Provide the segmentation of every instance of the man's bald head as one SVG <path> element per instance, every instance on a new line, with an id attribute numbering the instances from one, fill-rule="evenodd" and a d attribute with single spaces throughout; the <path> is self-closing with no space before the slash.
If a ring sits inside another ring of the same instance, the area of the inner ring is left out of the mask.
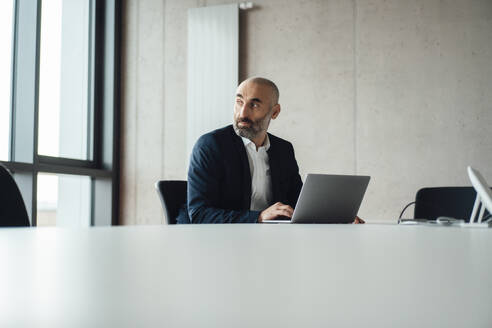
<path id="1" fill-rule="evenodd" d="M 252 83 L 269 87 L 271 91 L 271 102 L 272 100 L 271 107 L 272 107 L 278 104 L 279 98 L 279 90 L 275 83 L 272 81 L 268 79 L 260 77 L 251 77 L 241 82 L 240 86 L 244 84 L 251 83 Z"/>

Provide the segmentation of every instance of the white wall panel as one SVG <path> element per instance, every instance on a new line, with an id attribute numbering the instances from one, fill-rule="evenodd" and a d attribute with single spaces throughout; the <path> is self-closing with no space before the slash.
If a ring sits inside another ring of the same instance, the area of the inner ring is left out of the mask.
<path id="1" fill-rule="evenodd" d="M 125 50 L 122 59 L 122 102 L 120 195 L 120 224 L 159 224 L 163 222 L 164 218 L 163 210 L 154 187 L 156 181 L 163 178 L 161 163 L 164 157 L 164 143 L 163 139 L 165 90 L 164 85 L 164 61 L 165 57 L 163 37 L 164 31 L 164 15 L 165 3 L 161 0 L 144 1 L 125 1 L 122 45 Z M 169 151 L 169 157 L 176 156 Z M 184 18 L 182 25 L 187 25 Z M 185 96 L 184 92 L 182 96 L 184 102 Z"/>
<path id="2" fill-rule="evenodd" d="M 188 39 L 187 122 L 187 149 L 189 154 L 196 140 L 203 134 L 231 123 L 232 117 L 235 91 L 238 83 L 238 61 L 239 13 L 237 4 L 223 5 L 188 9 Z"/>

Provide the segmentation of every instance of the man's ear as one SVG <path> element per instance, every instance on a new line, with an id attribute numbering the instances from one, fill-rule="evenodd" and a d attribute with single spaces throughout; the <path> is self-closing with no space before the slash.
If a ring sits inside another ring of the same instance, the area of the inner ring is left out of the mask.
<path id="1" fill-rule="evenodd" d="M 272 110 L 272 119 L 276 119 L 276 118 L 279 114 L 281 110 L 280 104 L 276 104 L 276 106 L 275 104 Z"/>

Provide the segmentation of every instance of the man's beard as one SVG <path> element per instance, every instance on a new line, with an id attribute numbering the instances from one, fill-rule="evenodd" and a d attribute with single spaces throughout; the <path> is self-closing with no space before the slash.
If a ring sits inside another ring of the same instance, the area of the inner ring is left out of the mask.
<path id="1" fill-rule="evenodd" d="M 270 112 L 263 117 L 263 118 L 256 121 L 251 120 L 246 118 L 234 118 L 233 125 L 235 131 L 237 135 L 251 140 L 256 138 L 260 133 L 267 130 L 269 125 L 270 119 Z M 250 123 L 250 127 L 240 127 L 238 123 L 245 122 Z"/>

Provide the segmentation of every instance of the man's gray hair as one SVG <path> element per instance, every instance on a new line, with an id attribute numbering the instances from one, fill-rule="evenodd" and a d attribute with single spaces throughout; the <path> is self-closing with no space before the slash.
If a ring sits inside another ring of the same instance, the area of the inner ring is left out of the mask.
<path id="1" fill-rule="evenodd" d="M 272 90 L 272 107 L 277 104 L 278 104 L 279 98 L 279 90 L 275 83 L 272 81 L 268 79 L 261 77 L 252 77 L 250 78 L 249 78 L 245 81 L 252 82 L 258 84 L 265 85 L 269 86 Z"/>

